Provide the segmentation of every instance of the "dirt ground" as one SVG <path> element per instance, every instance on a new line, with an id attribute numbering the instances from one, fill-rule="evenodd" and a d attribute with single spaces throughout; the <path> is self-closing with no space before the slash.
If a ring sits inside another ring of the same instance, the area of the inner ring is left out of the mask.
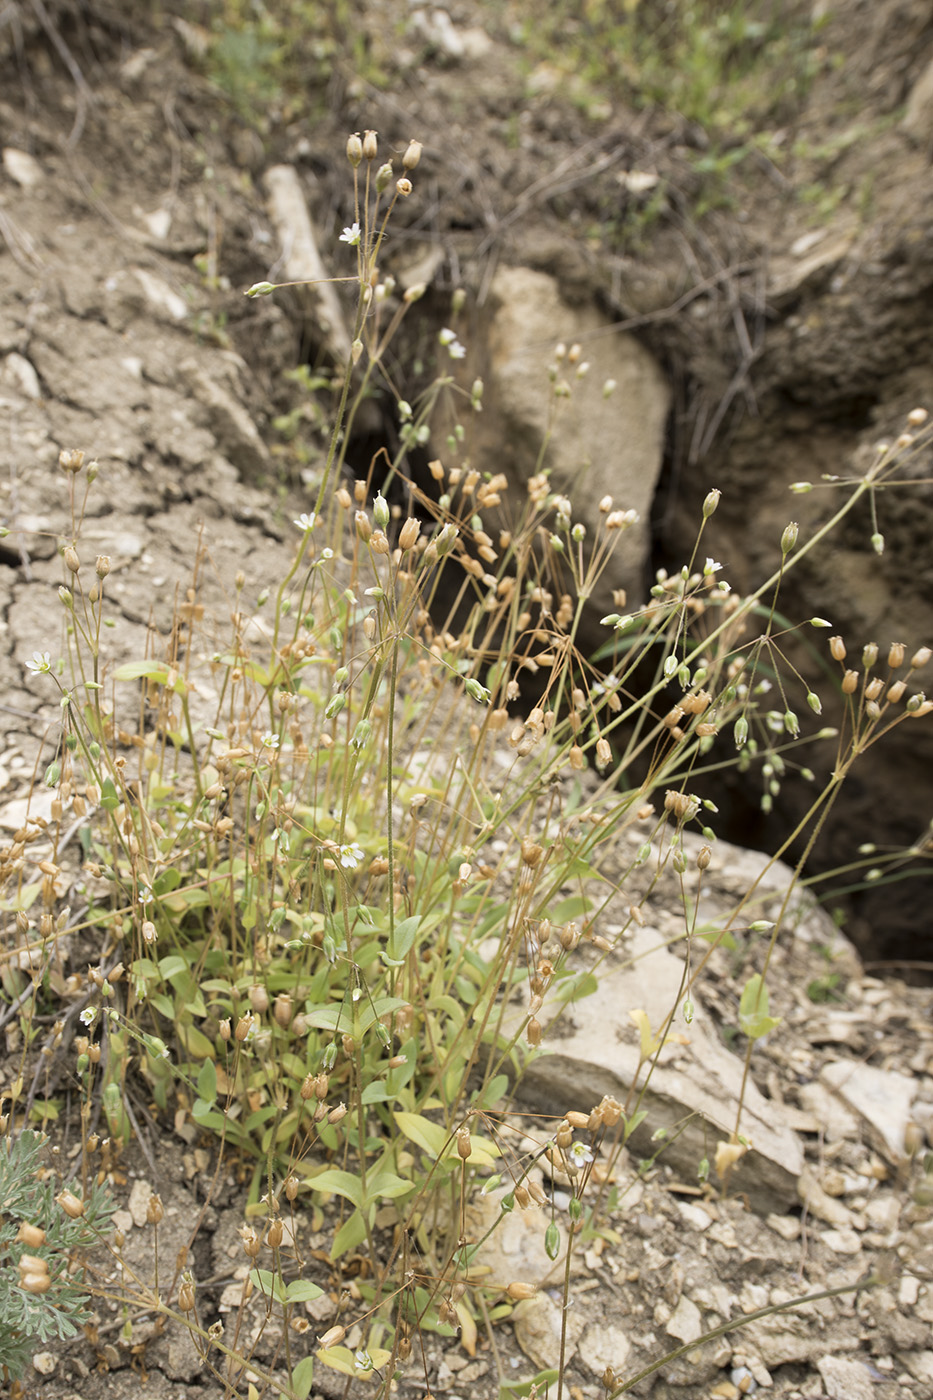
<path id="1" fill-rule="evenodd" d="M 83 537 L 111 556 L 117 622 L 106 642 L 111 664 L 138 656 L 147 625 L 166 632 L 202 545 L 197 597 L 207 618 L 229 616 L 238 569 L 249 608 L 292 547 L 294 514 L 306 509 L 324 438 L 288 370 L 327 362 L 320 331 L 299 299 L 246 301 L 243 289 L 273 273 L 277 257 L 261 187 L 264 170 L 285 160 L 300 171 L 325 248 L 353 214 L 343 153 L 347 132 L 373 127 L 399 151 L 411 136 L 426 141 L 417 190 L 394 233 L 389 262 L 398 276 L 430 257 L 434 270 L 425 325 L 463 284 L 479 298 L 499 258 L 557 274 L 569 297 L 589 297 L 637 329 L 671 374 L 679 400 L 657 517 L 658 563 L 677 557 L 710 481 L 724 488 L 723 541 L 737 567 L 754 574 L 764 548 L 728 491 L 754 473 L 761 511 L 783 512 L 786 482 L 842 468 L 919 402 L 933 409 L 933 194 L 928 149 L 904 141 L 896 123 L 933 38 L 927 5 L 901 0 L 832 7 L 809 100 L 785 133 L 797 153 L 787 166 L 751 158 L 734 171 L 728 201 L 696 220 L 698 133 L 675 113 L 579 102 L 579 90 L 515 41 L 515 12 L 463 2 L 449 11 L 462 51 L 409 26 L 403 6 L 371 6 L 360 24 L 384 85 L 355 75 L 346 57 L 316 76 L 324 113 L 311 125 L 271 102 L 265 123 L 245 121 L 205 77 L 189 7 L 122 10 L 13 1 L 0 15 L 0 517 L 12 532 L 0 542 L 0 832 L 4 841 L 40 808 L 27 795 L 57 744 L 56 705 L 22 663 L 34 652 L 61 648 L 59 539 L 72 528 L 60 452 L 80 449 L 100 463 Z M 670 1169 L 623 1161 L 606 1233 L 584 1241 L 572 1285 L 570 1395 L 602 1397 L 607 1366 L 620 1378 L 700 1331 L 785 1298 L 878 1275 L 877 1287 L 758 1322 L 690 1352 L 636 1389 L 641 1396 L 728 1400 L 757 1390 L 792 1400 L 933 1397 L 933 1216 L 921 1165 L 896 1150 L 880 1126 L 832 1094 L 823 1071 L 840 1059 L 909 1081 L 920 1138 L 932 1148 L 933 1052 L 928 991 L 869 976 L 847 950 L 836 1004 L 816 1004 L 802 991 L 826 970 L 818 949 L 795 943 L 778 972 L 782 1029 L 759 1087 L 786 1109 L 807 1150 L 803 1192 L 763 1216 L 678 1180 Z M 204 1325 L 254 1339 L 257 1365 L 281 1368 L 281 1340 L 243 1296 L 244 1172 L 214 1159 L 190 1123 L 150 1127 L 111 1172 L 121 1209 L 122 1257 L 93 1261 L 110 1290 L 153 1263 L 142 1201 L 155 1189 L 167 1207 L 160 1256 L 170 1262 L 191 1241 Z M 49 1400 L 248 1394 L 245 1381 L 225 1388 L 179 1329 L 158 1330 L 150 1314 L 110 1302 L 83 1340 L 40 1359 L 23 1393 Z M 398 1392 L 490 1400 L 551 1364 L 559 1322 L 557 1278 L 474 1346 L 428 1334 L 422 1367 L 408 1370 Z M 837 577 L 816 579 L 855 627 L 931 642 L 930 496 L 894 511 L 888 529 L 908 552 L 889 549 L 881 580 L 859 592 L 846 550 Z M 858 803 L 868 824 L 885 811 L 885 840 L 913 842 L 929 817 L 930 743 L 892 752 L 885 788 L 866 780 Z M 915 894 L 892 913 L 884 898 L 861 898 L 851 922 L 875 956 L 930 960 L 927 905 Z M 325 1289 L 293 1343 L 308 1348 L 340 1312 L 354 1278 L 327 1265 L 327 1220 L 304 1210 L 294 1220 L 294 1259 Z M 544 1266 L 540 1212 L 517 1213 L 507 1256 L 490 1264 L 514 1277 Z M 660 173 L 669 193 L 661 219 L 636 238 L 638 203 L 617 176 L 633 169 Z M 343 1396 L 344 1381 L 318 1366 L 312 1395 Z M 711 981 L 711 1003 L 730 996 L 734 970 L 724 961 Z M 820 216 L 798 195 L 812 188 L 834 197 Z M 68 1102 L 68 1069 L 55 1061 L 50 1076 Z M 57 1137 L 66 1154 L 77 1142 L 66 1114 Z M 15 1021 L 6 1021 L 7 1056 L 17 1054 Z"/>

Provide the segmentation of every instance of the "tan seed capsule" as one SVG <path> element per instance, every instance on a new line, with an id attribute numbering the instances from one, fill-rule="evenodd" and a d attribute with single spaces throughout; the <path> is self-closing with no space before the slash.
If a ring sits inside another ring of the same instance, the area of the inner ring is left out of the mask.
<path id="1" fill-rule="evenodd" d="M 20 1224 L 16 1237 L 17 1242 L 25 1244 L 31 1248 L 39 1247 L 46 1242 L 46 1233 L 42 1228 L 25 1221 Z"/>
<path id="2" fill-rule="evenodd" d="M 346 1328 L 339 1325 L 331 1327 L 320 1339 L 319 1346 L 322 1350 L 327 1350 L 337 1345 L 343 1340 L 346 1335 Z"/>
<path id="3" fill-rule="evenodd" d="M 514 1301 L 518 1301 L 528 1299 L 536 1296 L 537 1290 L 533 1285 L 520 1281 L 516 1281 L 509 1284 L 506 1290 L 508 1297 Z"/>
<path id="4" fill-rule="evenodd" d="M 376 158 L 378 151 L 377 133 L 372 130 L 366 130 L 362 142 L 362 153 L 364 158 L 370 162 Z"/>
<path id="5" fill-rule="evenodd" d="M 18 1262 L 18 1269 L 23 1274 L 27 1274 L 40 1275 L 49 1273 L 48 1261 L 42 1257 L 26 1254 L 22 1254 Z"/>
<path id="6" fill-rule="evenodd" d="M 193 1283 L 190 1279 L 185 1279 L 180 1286 L 178 1298 L 179 1308 L 184 1312 L 189 1312 L 193 1310 L 195 1305 L 195 1292 Z"/>
<path id="7" fill-rule="evenodd" d="M 930 647 L 925 646 L 920 648 L 913 654 L 910 664 L 912 669 L 919 669 L 925 666 L 929 661 L 933 652 Z"/>
<path id="8" fill-rule="evenodd" d="M 336 1125 L 342 1121 L 347 1115 L 347 1105 L 342 1102 L 332 1109 L 328 1115 L 328 1122 L 332 1125 Z"/>
<path id="9" fill-rule="evenodd" d="M 906 648 L 904 643 L 896 642 L 890 645 L 887 660 L 888 667 L 894 670 L 898 668 L 904 663 Z"/>
<path id="10" fill-rule="evenodd" d="M 349 162 L 354 169 L 358 167 L 363 157 L 363 147 L 361 139 L 358 133 L 354 133 L 348 137 L 346 151 L 347 157 Z"/>
<path id="11" fill-rule="evenodd" d="M 841 684 L 841 687 L 844 694 L 852 694 L 858 689 L 859 677 L 857 672 L 851 669 L 846 671 Z"/>
<path id="12" fill-rule="evenodd" d="M 26 1273 L 20 1275 L 20 1287 L 25 1291 L 34 1295 L 41 1295 L 48 1291 L 51 1286 L 51 1278 L 48 1273 L 42 1274 Z"/>
<path id="13" fill-rule="evenodd" d="M 472 1149 L 470 1134 L 469 1130 L 465 1125 L 458 1130 L 456 1135 L 457 1141 L 457 1148 L 458 1154 L 462 1160 L 466 1161 L 470 1157 Z"/>
<path id="14" fill-rule="evenodd" d="M 64 1189 L 55 1199 L 66 1215 L 73 1219 L 81 1218 L 85 1211 L 85 1203 L 69 1190 Z"/>
<path id="15" fill-rule="evenodd" d="M 843 640 L 841 636 L 834 636 L 829 639 L 829 645 L 832 657 L 836 660 L 840 662 L 844 661 L 846 657 L 846 648 Z"/>
<path id="16" fill-rule="evenodd" d="M 159 1224 L 163 1218 L 164 1213 L 163 1204 L 160 1197 L 155 1193 L 148 1200 L 146 1218 L 148 1224 L 155 1225 Z"/>
<path id="17" fill-rule="evenodd" d="M 284 1234 L 284 1229 L 282 1220 L 277 1218 L 270 1223 L 266 1238 L 269 1246 L 274 1249 L 281 1245 Z"/>
<path id="18" fill-rule="evenodd" d="M 582 1130 L 587 1128 L 589 1120 L 589 1115 L 576 1111 L 568 1111 L 565 1116 L 565 1121 L 572 1127 Z"/>

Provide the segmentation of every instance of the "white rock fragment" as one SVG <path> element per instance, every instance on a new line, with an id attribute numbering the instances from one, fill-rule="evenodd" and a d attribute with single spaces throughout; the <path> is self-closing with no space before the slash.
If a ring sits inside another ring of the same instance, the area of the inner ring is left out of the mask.
<path id="1" fill-rule="evenodd" d="M 2 155 L 2 161 L 5 174 L 23 189 L 32 189 L 43 180 L 43 170 L 36 159 L 28 153 L 14 147 L 4 147 Z"/>
<path id="2" fill-rule="evenodd" d="M 128 1209 L 134 1225 L 141 1228 L 147 1224 L 147 1214 L 150 1201 L 154 1193 L 152 1187 L 148 1182 L 141 1180 L 135 1180 L 131 1188 L 128 1204 Z"/>
<path id="3" fill-rule="evenodd" d="M 699 1309 L 686 1295 L 682 1295 L 666 1326 L 666 1333 L 684 1343 L 694 1342 L 703 1332 L 702 1318 Z"/>
<path id="4" fill-rule="evenodd" d="M 152 314 L 161 319 L 177 322 L 184 320 L 188 313 L 187 303 L 166 282 L 144 269 L 138 267 L 131 269 L 142 291 L 148 309 Z"/>
<path id="5" fill-rule="evenodd" d="M 767 1216 L 767 1225 L 786 1241 L 792 1241 L 799 1238 L 801 1230 L 800 1221 L 795 1216 L 771 1214 Z"/>
<path id="6" fill-rule="evenodd" d="M 861 1240 L 856 1232 L 851 1229 L 830 1229 L 821 1232 L 821 1237 L 825 1244 L 835 1253 L 845 1255 L 854 1255 L 860 1252 L 862 1248 Z"/>
<path id="7" fill-rule="evenodd" d="M 894 1071 L 885 1071 L 865 1064 L 848 1061 L 838 1061 L 824 1066 L 819 1078 L 865 1121 L 875 1136 L 896 1162 L 906 1155 L 905 1134 L 916 1089 L 915 1081 Z"/>
<path id="8" fill-rule="evenodd" d="M 33 401 L 38 401 L 43 397 L 38 375 L 32 363 L 25 357 L 16 352 L 12 352 L 5 356 L 0 367 L 0 385 L 6 386 L 17 391 L 24 397 Z"/>
<path id="9" fill-rule="evenodd" d="M 631 1348 L 631 1343 L 628 1337 L 618 1324 L 592 1324 L 584 1333 L 579 1345 L 579 1360 L 594 1376 L 601 1377 L 610 1367 L 618 1378 L 625 1367 Z"/>
<path id="10" fill-rule="evenodd" d="M 49 1376 L 53 1374 L 57 1365 L 57 1358 L 50 1352 L 39 1352 L 33 1356 L 32 1363 L 34 1368 L 40 1375 Z"/>
<path id="11" fill-rule="evenodd" d="M 539 1293 L 532 1298 L 523 1300 L 517 1304 L 513 1312 L 515 1337 L 522 1350 L 537 1367 L 544 1369 L 553 1364 L 553 1357 L 559 1353 L 562 1321 L 562 1310 L 547 1293 Z M 585 1318 L 571 1309 L 567 1314 L 567 1358 L 575 1354 L 578 1340 L 585 1325 Z"/>
<path id="12" fill-rule="evenodd" d="M 933 1383 L 933 1350 L 920 1350 L 901 1354 L 899 1358 L 910 1374 L 915 1380 Z"/>
<path id="13" fill-rule="evenodd" d="M 712 1217 L 700 1206 L 688 1202 L 676 1201 L 676 1205 L 679 1215 L 692 1229 L 701 1232 L 709 1228 L 712 1222 Z"/>

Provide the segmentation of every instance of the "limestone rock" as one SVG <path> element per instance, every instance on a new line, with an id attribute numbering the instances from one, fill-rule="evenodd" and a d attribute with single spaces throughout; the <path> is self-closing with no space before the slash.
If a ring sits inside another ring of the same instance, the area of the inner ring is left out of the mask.
<path id="1" fill-rule="evenodd" d="M 599 500 L 610 494 L 618 511 L 636 510 L 640 522 L 626 533 L 591 601 L 596 616 L 612 610 L 611 589 L 625 587 L 633 597 L 642 595 L 649 538 L 649 515 L 660 468 L 670 392 L 656 361 L 633 335 L 616 332 L 594 305 L 571 307 L 561 299 L 559 283 L 549 275 L 522 267 L 506 267 L 495 273 L 488 300 L 490 322 L 472 336 L 482 347 L 469 365 L 485 381 L 484 410 L 473 425 L 471 455 L 508 476 L 513 509 L 526 503 L 526 484 L 538 468 L 541 451 L 546 442 L 543 464 L 552 468 L 551 489 L 570 497 L 574 522 L 585 524 L 590 547 L 604 532 L 604 518 L 598 511 Z M 581 345 L 581 358 L 590 368 L 581 379 L 565 361 L 560 372 L 572 389 L 569 398 L 559 399 L 553 414 L 548 370 L 557 342 Z M 615 391 L 604 397 L 604 385 L 615 380 Z"/>
<path id="2" fill-rule="evenodd" d="M 524 1353 L 541 1370 L 553 1364 L 554 1357 L 559 1354 L 562 1322 L 560 1306 L 546 1293 L 538 1293 L 532 1298 L 524 1300 L 517 1304 L 513 1313 L 516 1340 Z M 585 1325 L 585 1317 L 572 1309 L 568 1312 L 567 1323 L 568 1334 L 566 1354 L 568 1359 L 574 1355 L 579 1337 Z"/>
<path id="3" fill-rule="evenodd" d="M 638 1035 L 628 1017 L 629 1009 L 644 1009 L 653 1028 L 662 1025 L 680 996 L 682 960 L 668 950 L 656 929 L 636 929 L 628 949 L 631 960 L 623 967 L 601 969 L 597 991 L 563 1014 L 545 1042 L 551 1052 L 534 1061 L 526 1071 L 519 1090 L 521 1099 L 552 1113 L 573 1108 L 586 1112 L 606 1093 L 624 1102 L 639 1065 Z M 698 1009 L 685 1044 L 670 1044 L 663 1049 L 641 1104 L 648 1116 L 630 1139 L 635 1150 L 650 1155 L 658 1149 L 651 1136 L 662 1127 L 672 1134 L 663 1159 L 691 1178 L 716 1141 L 728 1138 L 734 1127 L 743 1077 L 743 1061 L 725 1048 L 715 1029 Z M 795 1134 L 783 1124 L 778 1105 L 767 1101 L 750 1081 L 746 1086 L 741 1130 L 753 1145 L 733 1177 L 733 1188 L 746 1192 L 756 1205 L 785 1208 L 795 1200 L 797 1182 L 804 1165 L 801 1145 Z"/>
<path id="4" fill-rule="evenodd" d="M 820 1078 L 866 1122 L 875 1138 L 893 1161 L 898 1162 L 906 1155 L 905 1136 L 916 1086 L 913 1080 L 894 1071 L 888 1071 L 852 1061 L 838 1061 L 824 1067 Z"/>

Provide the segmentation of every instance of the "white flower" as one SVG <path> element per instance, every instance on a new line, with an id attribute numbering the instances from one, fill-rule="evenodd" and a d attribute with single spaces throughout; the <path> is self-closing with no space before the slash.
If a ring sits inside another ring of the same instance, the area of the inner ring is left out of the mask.
<path id="1" fill-rule="evenodd" d="M 138 892 L 138 902 L 144 906 L 153 901 L 153 893 L 151 888 L 147 885 L 141 883 Z"/>
<path id="2" fill-rule="evenodd" d="M 41 653 L 37 651 L 33 653 L 32 659 L 25 662 L 25 668 L 36 674 L 45 674 L 51 672 L 51 660 L 49 651 Z"/>
<path id="3" fill-rule="evenodd" d="M 441 346 L 448 346 L 455 342 L 457 338 L 455 332 L 449 328 L 444 328 L 439 332 L 438 339 Z"/>
<path id="4" fill-rule="evenodd" d="M 309 532 L 314 528 L 316 521 L 316 516 L 314 512 L 303 513 L 297 518 L 293 522 L 298 528 L 305 532 Z"/>
<path id="5" fill-rule="evenodd" d="M 457 360 L 465 358 L 466 354 L 466 349 L 459 340 L 455 340 L 447 346 L 448 354 L 451 358 Z"/>
<path id="6" fill-rule="evenodd" d="M 578 1171 L 594 1160 L 593 1153 L 585 1143 L 578 1141 L 573 1142 L 567 1152 L 568 1169 L 572 1171 Z"/>
<path id="7" fill-rule="evenodd" d="M 707 556 L 703 571 L 705 577 L 710 577 L 718 571 L 722 569 L 723 565 Z"/>
<path id="8" fill-rule="evenodd" d="M 355 842 L 338 847 L 337 854 L 341 867 L 345 869 L 356 869 L 364 858 L 364 851 L 358 843 Z"/>
<path id="9" fill-rule="evenodd" d="M 344 228 L 339 241 L 345 242 L 350 246 L 358 246 L 361 238 L 361 230 L 358 222 L 355 222 L 351 225 Z"/>
<path id="10" fill-rule="evenodd" d="M 270 731 L 268 731 L 262 735 L 261 742 L 262 746 L 271 750 L 277 750 L 280 745 L 280 736 Z"/>
<path id="11" fill-rule="evenodd" d="M 96 1008 L 88 1007 L 81 1011 L 79 1018 L 85 1027 L 90 1028 L 94 1024 L 97 1017 L 97 1012 Z"/>
<path id="12" fill-rule="evenodd" d="M 367 1350 L 361 1348 L 354 1353 L 354 1365 L 356 1370 L 362 1372 L 371 1372 L 374 1368 L 374 1363 Z"/>

